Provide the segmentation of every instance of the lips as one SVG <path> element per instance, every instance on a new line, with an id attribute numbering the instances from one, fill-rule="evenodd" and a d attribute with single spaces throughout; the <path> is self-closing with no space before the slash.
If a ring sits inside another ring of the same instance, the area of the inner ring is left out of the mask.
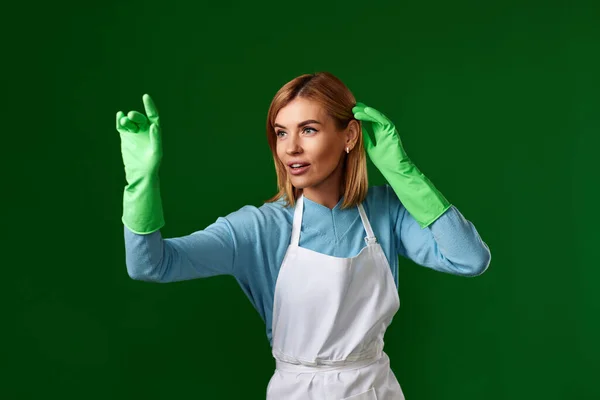
<path id="1" fill-rule="evenodd" d="M 304 173 L 309 169 L 310 165 L 311 164 L 298 162 L 299 163 L 289 163 L 288 166 L 289 170 L 292 175 L 300 175 Z M 296 166 L 297 167 L 292 167 L 292 165 Z"/>
<path id="2" fill-rule="evenodd" d="M 293 162 L 288 162 L 287 165 L 288 167 L 293 168 L 292 166 L 298 166 L 303 167 L 309 165 L 309 163 L 301 161 L 291 161 Z"/>

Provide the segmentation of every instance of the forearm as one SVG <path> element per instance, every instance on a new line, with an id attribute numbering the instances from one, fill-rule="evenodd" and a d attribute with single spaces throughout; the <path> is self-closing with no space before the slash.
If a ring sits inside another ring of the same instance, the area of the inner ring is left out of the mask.
<path id="1" fill-rule="evenodd" d="M 125 253 L 127 272 L 132 279 L 143 281 L 156 282 L 161 282 L 164 272 L 167 268 L 164 255 L 164 245 L 162 236 L 160 230 L 147 234 L 138 234 L 133 232 L 124 224 Z"/>
<path id="2" fill-rule="evenodd" d="M 124 232 L 127 270 L 130 277 L 136 280 L 161 283 L 187 280 L 229 274 L 233 274 L 233 267 L 235 248 L 229 228 L 223 219 L 205 229 L 182 237 L 163 239 L 160 230 L 149 234 L 136 234 L 124 226 Z"/>
<path id="3" fill-rule="evenodd" d="M 488 267 L 491 260 L 491 254 L 489 249 L 478 233 L 474 225 L 463 216 L 456 207 L 451 206 L 447 211 L 426 228 L 435 243 L 436 251 L 431 253 L 436 255 L 436 260 L 428 260 L 436 269 L 457 275 L 470 276 L 481 275 Z"/>
<path id="4" fill-rule="evenodd" d="M 396 164 L 391 164 L 381 168 L 382 175 L 384 176 L 398 198 L 419 224 L 423 228 L 428 227 L 450 208 L 451 204 L 424 174 L 411 162 L 407 159 L 402 160 L 398 160 Z"/>

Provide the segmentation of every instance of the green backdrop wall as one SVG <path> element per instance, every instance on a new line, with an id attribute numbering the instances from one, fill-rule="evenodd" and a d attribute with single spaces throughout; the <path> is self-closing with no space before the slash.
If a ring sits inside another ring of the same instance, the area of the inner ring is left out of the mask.
<path id="1" fill-rule="evenodd" d="M 12 4 L 3 16 L 4 66 L 3 169 L 3 339 L 0 397 L 8 399 L 262 399 L 275 366 L 262 321 L 231 276 L 160 285 L 131 280 L 126 271 L 121 217 L 124 174 L 115 122 L 116 111 L 143 110 L 142 94 L 151 93 L 162 117 L 164 156 L 161 175 L 166 221 L 163 237 L 187 235 L 248 204 L 258 206 L 276 191 L 275 173 L 263 130 L 269 101 L 280 86 L 299 74 L 327 70 L 342 78 L 359 100 L 383 111 L 398 126 L 407 152 L 419 167 L 478 230 L 492 252 L 492 263 L 485 274 L 472 280 L 434 272 L 402 258 L 400 272 L 401 308 L 386 336 L 386 350 L 408 400 L 447 399 L 597 399 L 600 353 L 598 231 L 598 149 L 600 145 L 600 3 L 591 1 L 351 1 L 263 2 L 107 1 L 70 4 Z M 370 185 L 385 184 L 381 174 L 369 163 Z"/>

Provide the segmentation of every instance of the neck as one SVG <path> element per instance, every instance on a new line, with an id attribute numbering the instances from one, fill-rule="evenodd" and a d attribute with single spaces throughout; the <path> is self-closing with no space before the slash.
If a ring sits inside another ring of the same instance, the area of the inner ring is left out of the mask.
<path id="1" fill-rule="evenodd" d="M 314 186 L 304 188 L 303 193 L 304 197 L 314 202 L 329 208 L 332 209 L 337 205 L 341 198 L 342 194 L 341 188 L 342 174 L 342 168 L 338 167 L 335 171 L 322 182 Z"/>
<path id="2" fill-rule="evenodd" d="M 332 190 L 314 190 L 317 188 L 304 188 L 303 193 L 304 197 L 314 202 L 322 205 L 332 210 L 338 203 L 341 197 L 340 191 L 331 189 Z"/>

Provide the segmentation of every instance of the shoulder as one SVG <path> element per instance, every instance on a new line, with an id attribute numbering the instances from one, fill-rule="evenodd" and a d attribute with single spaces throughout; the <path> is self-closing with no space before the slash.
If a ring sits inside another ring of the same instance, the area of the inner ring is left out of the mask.
<path id="1" fill-rule="evenodd" d="M 363 203 L 367 212 L 374 213 L 385 213 L 396 218 L 402 207 L 402 204 L 389 184 L 385 184 L 383 185 L 373 186 L 368 189 L 367 195 Z"/>
<path id="2" fill-rule="evenodd" d="M 291 225 L 293 217 L 293 209 L 286 207 L 284 201 L 279 201 L 271 203 L 265 203 L 261 205 L 245 205 L 225 216 L 220 218 L 223 222 L 227 223 L 234 234 L 248 235 L 269 233 L 277 232 L 289 225 Z"/>
<path id="3" fill-rule="evenodd" d="M 383 185 L 373 186 L 369 187 L 366 198 L 366 201 L 373 203 L 379 203 L 389 201 L 390 193 L 394 193 L 388 183 Z"/>

